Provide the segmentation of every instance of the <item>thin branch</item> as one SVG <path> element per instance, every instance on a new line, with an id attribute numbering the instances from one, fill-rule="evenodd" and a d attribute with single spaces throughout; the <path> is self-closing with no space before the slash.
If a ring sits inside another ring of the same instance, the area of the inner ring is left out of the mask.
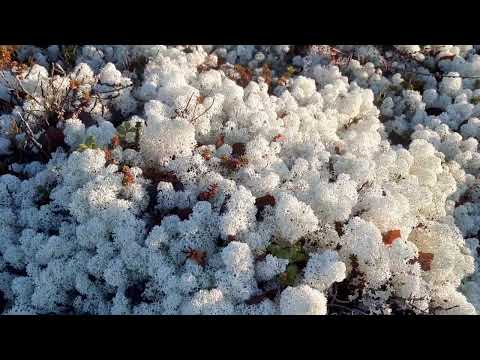
<path id="1" fill-rule="evenodd" d="M 191 120 L 192 123 L 196 121 L 198 118 L 202 116 L 210 110 L 214 103 L 215 99 L 216 98 L 212 98 L 212 104 L 204 111 L 196 117 Z"/>
<path id="2" fill-rule="evenodd" d="M 27 91 L 21 82 L 18 78 L 19 77 L 15 76 L 17 83 L 22 91 L 33 100 L 40 106 L 42 106 L 42 104 L 31 94 Z"/>
<path id="3" fill-rule="evenodd" d="M 95 94 L 103 94 L 110 93 L 118 91 L 125 89 L 126 89 L 133 86 L 133 83 L 131 84 L 117 88 L 109 90 L 103 91 L 95 91 L 94 89 Z M 100 84 L 102 85 L 101 82 Z"/>
<path id="4" fill-rule="evenodd" d="M 54 68 L 56 66 L 60 71 L 63 75 L 64 76 L 66 76 L 66 72 L 64 70 L 61 66 L 60 64 L 56 63 L 53 64 Z M 78 73 L 78 70 L 77 71 Z"/>
<path id="5" fill-rule="evenodd" d="M 27 137 L 39 150 L 42 154 L 48 158 L 49 156 L 44 150 L 41 144 L 36 140 L 33 132 L 28 123 L 23 117 L 21 113 L 17 113 L 20 120 L 24 126 L 24 130 Z"/>

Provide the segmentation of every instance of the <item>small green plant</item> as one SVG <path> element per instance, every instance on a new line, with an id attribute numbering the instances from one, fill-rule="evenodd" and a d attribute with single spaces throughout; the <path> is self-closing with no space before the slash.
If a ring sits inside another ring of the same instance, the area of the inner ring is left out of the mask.
<path id="1" fill-rule="evenodd" d="M 135 127 L 131 125 L 129 121 L 124 121 L 117 127 L 117 131 L 121 141 L 126 141 L 126 139 L 129 133 L 131 133 L 135 131 Z"/>
<path id="2" fill-rule="evenodd" d="M 383 88 L 374 99 L 374 103 L 377 107 L 381 106 L 383 102 L 386 97 L 386 94 L 388 89 L 384 88 Z"/>
<path id="3" fill-rule="evenodd" d="M 471 98 L 471 103 L 474 105 L 476 105 L 480 103 L 480 96 L 475 96 Z"/>
<path id="4" fill-rule="evenodd" d="M 277 244 L 271 244 L 267 249 L 267 251 L 276 257 L 289 260 L 289 264 L 286 269 L 286 271 L 278 276 L 279 281 L 282 286 L 285 287 L 294 285 L 295 282 L 301 269 L 305 266 L 308 259 L 308 255 L 307 254 L 300 243 L 290 246 L 289 245 L 285 246 Z"/>
<path id="5" fill-rule="evenodd" d="M 289 264 L 287 267 L 286 271 L 284 273 L 280 274 L 279 279 L 280 283 L 283 287 L 292 286 L 295 284 L 295 281 L 298 275 L 299 269 L 297 265 L 295 264 Z"/>
<path id="6" fill-rule="evenodd" d="M 294 75 L 295 75 L 296 71 L 295 67 L 294 67 L 291 65 L 290 64 L 287 68 L 287 72 L 290 77 Z"/>
<path id="7" fill-rule="evenodd" d="M 36 189 L 38 197 L 36 203 L 38 206 L 42 206 L 47 204 L 51 201 L 50 198 L 50 191 L 47 187 L 41 186 L 37 186 Z"/>
<path id="8" fill-rule="evenodd" d="M 417 91 L 421 93 L 423 92 L 423 82 L 412 78 L 409 78 L 409 79 L 405 81 L 401 84 L 405 90 L 408 90 Z"/>
<path id="9" fill-rule="evenodd" d="M 276 257 L 284 259 L 288 259 L 290 263 L 302 262 L 307 260 L 307 255 L 301 245 L 298 243 L 292 246 L 284 246 L 276 244 L 271 244 L 267 249 L 267 251 Z"/>
<path id="10" fill-rule="evenodd" d="M 117 131 L 118 137 L 121 143 L 125 145 L 131 143 L 129 147 L 138 150 L 140 141 L 140 137 L 142 128 L 141 122 L 136 122 L 133 126 L 129 121 L 125 121 L 117 127 Z M 132 141 L 132 136 L 133 138 L 133 144 Z"/>
<path id="11" fill-rule="evenodd" d="M 87 149 L 96 149 L 98 148 L 95 137 L 91 136 L 87 137 L 84 143 L 80 144 L 78 150 L 81 152 L 85 151 Z"/>

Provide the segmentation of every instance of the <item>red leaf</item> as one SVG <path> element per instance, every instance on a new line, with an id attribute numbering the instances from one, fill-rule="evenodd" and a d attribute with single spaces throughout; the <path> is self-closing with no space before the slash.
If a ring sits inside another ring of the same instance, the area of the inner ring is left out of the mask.
<path id="1" fill-rule="evenodd" d="M 203 149 L 205 150 L 202 150 L 201 155 L 204 159 L 208 161 L 209 160 L 211 159 L 212 155 L 213 155 L 211 151 L 207 149 Z"/>
<path id="2" fill-rule="evenodd" d="M 390 245 L 397 239 L 401 237 L 401 235 L 400 230 L 396 229 L 392 230 L 391 230 L 384 234 L 383 235 L 383 240 L 384 244 L 389 245 Z"/>
<path id="3" fill-rule="evenodd" d="M 200 192 L 197 198 L 197 200 L 202 201 L 207 201 L 213 197 L 218 192 L 218 188 L 219 188 L 218 184 L 214 183 L 215 184 L 210 185 L 208 189 L 206 191 Z"/>
<path id="4" fill-rule="evenodd" d="M 256 197 L 255 203 L 256 207 L 260 210 L 262 210 L 265 206 L 269 205 L 273 207 L 273 205 L 274 207 L 276 202 L 274 197 L 272 195 L 268 194 L 267 195 L 257 198 Z"/>
<path id="5" fill-rule="evenodd" d="M 181 220 L 187 220 L 189 217 L 193 212 L 194 211 L 190 208 L 175 208 L 175 209 L 171 211 L 171 214 L 177 215 L 180 219 Z"/>
<path id="6" fill-rule="evenodd" d="M 112 138 L 111 143 L 112 147 L 115 147 L 120 146 L 121 143 L 120 138 L 118 134 L 117 134 Z"/>
<path id="7" fill-rule="evenodd" d="M 122 170 L 123 176 L 122 183 L 125 187 L 134 183 L 134 176 L 129 167 L 125 165 L 124 167 L 123 165 L 121 172 Z"/>
<path id="8" fill-rule="evenodd" d="M 420 264 L 422 270 L 425 271 L 430 271 L 431 269 L 431 264 L 433 260 L 434 256 L 435 255 L 431 253 L 419 252 L 418 261 Z"/>
<path id="9" fill-rule="evenodd" d="M 222 134 L 223 135 L 219 135 L 221 136 L 216 140 L 215 145 L 217 149 L 221 147 L 225 143 L 224 141 L 224 137 L 226 137 Z"/>
<path id="10" fill-rule="evenodd" d="M 206 255 L 207 255 L 205 251 L 203 251 L 197 250 L 189 248 L 183 252 L 187 255 L 185 256 L 198 264 L 202 266 L 205 266 L 206 262 Z"/>
<path id="11" fill-rule="evenodd" d="M 246 145 L 243 143 L 234 143 L 232 146 L 232 156 L 238 158 L 244 155 L 246 151 Z"/>

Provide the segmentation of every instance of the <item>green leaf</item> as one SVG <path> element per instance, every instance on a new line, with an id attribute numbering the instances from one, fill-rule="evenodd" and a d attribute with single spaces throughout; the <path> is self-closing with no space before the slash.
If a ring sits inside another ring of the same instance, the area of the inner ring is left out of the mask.
<path id="1" fill-rule="evenodd" d="M 95 137 L 91 136 L 90 136 L 88 137 L 87 137 L 84 143 L 79 145 L 79 146 L 78 150 L 81 152 L 85 151 L 87 149 L 96 149 L 98 148 Z"/>
<path id="2" fill-rule="evenodd" d="M 135 127 L 134 127 L 127 121 L 125 121 L 117 127 L 117 131 L 121 139 L 125 139 L 127 136 L 129 132 L 135 131 Z"/>
<path id="3" fill-rule="evenodd" d="M 50 195 L 50 193 L 47 188 L 46 188 L 42 186 L 37 186 L 36 190 L 37 190 L 38 195 L 41 197 L 45 197 Z"/>
<path id="4" fill-rule="evenodd" d="M 291 264 L 287 266 L 286 272 L 280 275 L 280 283 L 284 286 L 290 286 L 294 285 L 296 279 L 298 274 L 298 266 L 294 264 Z"/>
<path id="5" fill-rule="evenodd" d="M 305 261 L 307 258 L 306 254 L 301 246 L 302 245 L 297 244 L 293 246 L 283 246 L 276 244 L 271 244 L 267 249 L 273 256 L 284 259 L 288 259 L 290 263 L 293 263 Z"/>
<path id="6" fill-rule="evenodd" d="M 475 96 L 471 98 L 471 103 L 475 105 L 479 104 L 480 102 L 480 96 Z"/>

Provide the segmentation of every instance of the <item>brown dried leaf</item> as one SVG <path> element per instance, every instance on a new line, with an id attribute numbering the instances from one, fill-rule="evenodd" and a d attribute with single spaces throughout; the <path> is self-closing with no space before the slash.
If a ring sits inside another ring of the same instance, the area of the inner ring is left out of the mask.
<path id="1" fill-rule="evenodd" d="M 193 212 L 194 211 L 190 208 L 175 208 L 172 212 L 172 214 L 177 215 L 183 222 L 183 220 L 187 220 Z"/>
<path id="2" fill-rule="evenodd" d="M 340 222 L 341 221 L 336 221 L 335 224 L 335 229 L 338 235 L 341 236 L 344 234 L 344 223 Z"/>
<path id="3" fill-rule="evenodd" d="M 201 155 L 206 161 L 210 160 L 213 155 L 211 151 L 208 149 L 204 149 L 201 151 Z"/>
<path id="4" fill-rule="evenodd" d="M 435 254 L 431 253 L 419 252 L 418 261 L 420 264 L 422 270 L 425 271 L 430 271 L 431 269 L 431 265 Z"/>
<path id="5" fill-rule="evenodd" d="M 273 207 L 274 205 L 275 207 L 276 202 L 275 198 L 272 195 L 268 194 L 267 195 L 257 198 L 256 197 L 255 203 L 256 207 L 260 210 L 262 210 L 268 205 Z"/>
<path id="6" fill-rule="evenodd" d="M 286 137 L 285 136 L 281 134 L 277 134 L 272 140 L 274 142 L 282 142 L 286 140 Z"/>
<path id="7" fill-rule="evenodd" d="M 387 245 L 391 245 L 397 239 L 401 237 L 401 233 L 399 229 L 395 229 L 389 231 L 384 234 L 383 235 L 383 243 Z"/>
<path id="8" fill-rule="evenodd" d="M 239 158 L 244 155 L 245 155 L 246 149 L 246 144 L 244 143 L 234 143 L 232 146 L 232 156 Z"/>
<path id="9" fill-rule="evenodd" d="M 125 187 L 126 186 L 133 184 L 134 180 L 134 176 L 129 167 L 125 165 L 124 167 L 123 165 L 121 172 L 122 170 L 123 176 L 122 183 Z"/>
<path id="10" fill-rule="evenodd" d="M 121 142 L 120 138 L 118 134 L 114 135 L 114 136 L 111 141 L 111 146 L 114 147 L 120 146 Z"/>
<path id="11" fill-rule="evenodd" d="M 69 85 L 69 86 L 71 90 L 75 90 L 79 88 L 81 84 L 79 80 L 73 79 L 71 79 Z"/>
<path id="12" fill-rule="evenodd" d="M 234 69 L 236 70 L 240 77 L 237 81 L 238 85 L 243 86 L 241 87 L 246 87 L 252 79 L 252 75 L 251 71 L 247 68 L 239 64 L 235 64 Z"/>
<path id="13" fill-rule="evenodd" d="M 200 201 L 207 201 L 211 199 L 218 191 L 219 186 L 215 183 L 211 185 L 210 185 L 208 189 L 206 191 L 200 192 L 197 198 Z"/>
<path id="14" fill-rule="evenodd" d="M 104 148 L 104 152 L 106 161 L 106 165 L 107 164 L 111 163 L 113 159 L 112 157 L 112 153 L 110 149 L 107 147 L 109 146 L 105 146 Z"/>
<path id="15" fill-rule="evenodd" d="M 0 70 L 8 69 L 12 67 L 13 63 L 13 55 L 16 49 L 16 46 L 8 45 L 0 45 Z"/>
<path id="16" fill-rule="evenodd" d="M 196 250 L 194 249 L 189 248 L 183 253 L 186 253 L 186 257 L 190 259 L 198 264 L 202 266 L 205 266 L 206 262 L 206 255 L 207 255 L 205 251 Z"/>
<path id="17" fill-rule="evenodd" d="M 215 141 L 215 145 L 217 149 L 224 145 L 225 141 L 224 142 L 225 135 L 223 134 L 221 134 L 219 138 Z"/>
<path id="18" fill-rule="evenodd" d="M 272 83 L 272 71 L 267 64 L 264 64 L 262 67 L 262 76 L 264 79 L 266 84 L 270 87 Z"/>
<path id="19" fill-rule="evenodd" d="M 285 74 L 283 74 L 277 81 L 277 85 L 282 86 L 286 86 L 288 82 L 289 78 L 289 74 L 287 73 Z"/>

